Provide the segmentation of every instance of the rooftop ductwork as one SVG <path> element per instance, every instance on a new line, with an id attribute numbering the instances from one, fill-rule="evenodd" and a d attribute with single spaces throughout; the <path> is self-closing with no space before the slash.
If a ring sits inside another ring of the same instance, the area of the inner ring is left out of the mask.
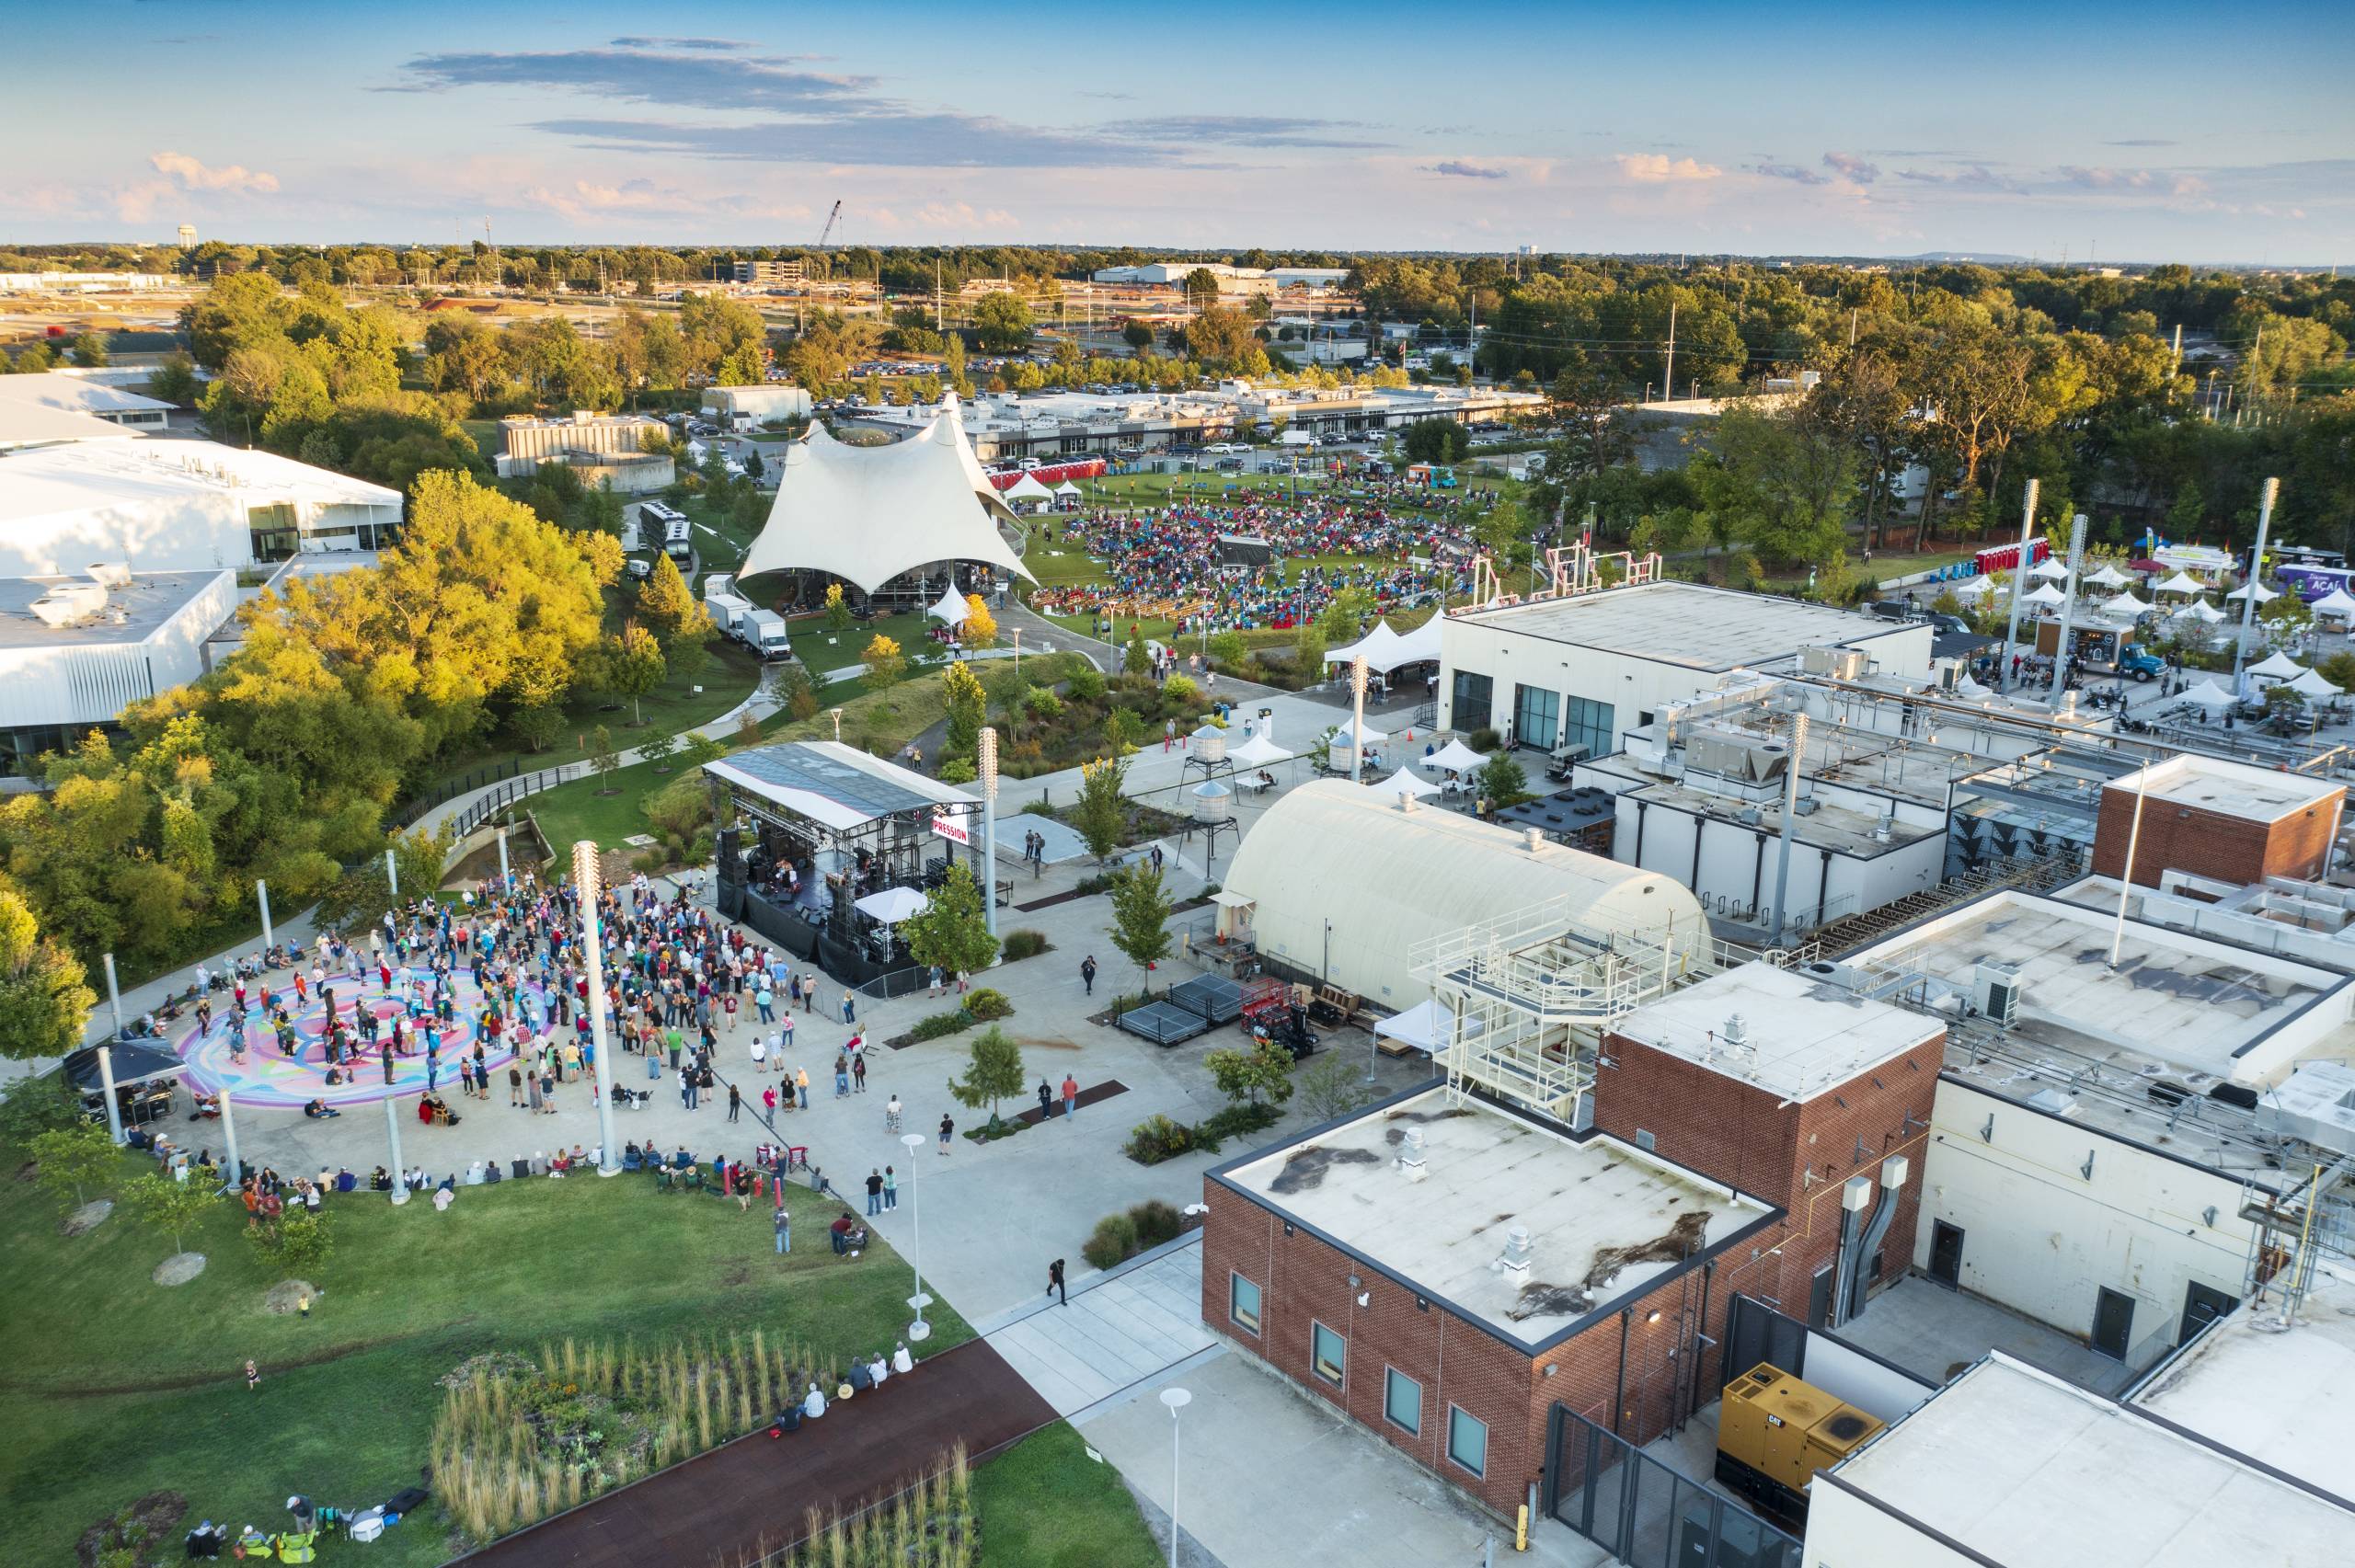
<path id="1" fill-rule="evenodd" d="M 1531 1233 L 1526 1226 L 1515 1225 L 1508 1229 L 1505 1251 L 1499 1259 L 1497 1266 L 1505 1273 L 1525 1276 L 1530 1272 L 1534 1260 L 1534 1250 Z"/>
<path id="2" fill-rule="evenodd" d="M 1396 1162 L 1401 1174 L 1409 1182 L 1421 1182 L 1428 1174 L 1425 1148 L 1425 1138 L 1421 1128 L 1409 1127 L 1402 1133 Z"/>

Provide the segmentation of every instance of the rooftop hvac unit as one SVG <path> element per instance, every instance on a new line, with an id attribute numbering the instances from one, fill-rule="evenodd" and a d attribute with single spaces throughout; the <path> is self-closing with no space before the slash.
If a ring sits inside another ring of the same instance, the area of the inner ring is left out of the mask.
<path id="1" fill-rule="evenodd" d="M 1995 961 L 1982 961 L 1974 969 L 1972 1001 L 1978 1013 L 2003 1027 L 2008 1028 L 2015 1024 L 2022 991 L 2019 965 Z"/>
<path id="2" fill-rule="evenodd" d="M 1847 681 L 1859 681 L 1866 673 L 1867 659 L 1862 650 L 1826 645 L 1804 647 L 1799 650 L 1798 666 L 1801 673 Z"/>
<path id="3" fill-rule="evenodd" d="M 107 604 L 108 593 L 106 588 L 97 583 L 68 583 L 53 585 L 29 605 L 29 612 L 45 624 L 53 627 L 64 627 L 84 623 L 99 613 Z"/>
<path id="4" fill-rule="evenodd" d="M 1815 814 L 1819 807 L 1819 803 L 1816 797 L 1811 795 L 1798 796 L 1793 807 L 1796 814 L 1801 817 L 1809 817 Z"/>
<path id="5" fill-rule="evenodd" d="M 132 579 L 132 569 L 128 562 L 102 562 L 92 564 L 86 568 L 87 576 L 102 589 L 112 589 L 127 586 Z"/>

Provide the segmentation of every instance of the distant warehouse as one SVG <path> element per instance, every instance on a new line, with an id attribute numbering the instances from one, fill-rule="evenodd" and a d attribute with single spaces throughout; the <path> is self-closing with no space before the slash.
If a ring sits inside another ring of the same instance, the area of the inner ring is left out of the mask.
<path id="1" fill-rule="evenodd" d="M 805 388 L 778 384 L 712 386 L 705 389 L 702 406 L 706 412 L 732 428 L 810 417 L 813 399 Z"/>
<path id="2" fill-rule="evenodd" d="M 500 420 L 504 446 L 495 464 L 500 478 L 529 475 L 546 462 L 570 466 L 587 486 L 605 485 L 617 493 L 634 495 L 652 493 L 666 488 L 677 479 L 673 461 L 667 453 L 644 451 L 645 437 L 649 433 L 667 439 L 670 433 L 661 421 L 642 415 L 601 415 L 580 409 L 564 418 L 542 418 L 512 417 Z"/>

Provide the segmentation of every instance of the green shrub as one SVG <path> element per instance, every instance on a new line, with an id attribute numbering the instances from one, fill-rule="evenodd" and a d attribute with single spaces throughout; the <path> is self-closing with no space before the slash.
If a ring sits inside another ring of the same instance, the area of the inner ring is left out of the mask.
<path id="1" fill-rule="evenodd" d="M 1068 681 L 1069 694 L 1074 699 L 1086 703 L 1096 703 L 1105 696 L 1106 683 L 1103 674 L 1091 666 L 1083 666 L 1071 672 Z"/>
<path id="2" fill-rule="evenodd" d="M 1013 1014 L 1013 1006 L 1002 991 L 990 988 L 976 988 L 965 997 L 962 1010 L 972 1020 L 987 1022 L 1005 1018 Z"/>
<path id="3" fill-rule="evenodd" d="M 911 1038 L 921 1041 L 944 1037 L 971 1027 L 976 1021 L 972 1014 L 960 1008 L 951 1012 L 933 1014 L 919 1020 L 909 1031 Z"/>
<path id="4" fill-rule="evenodd" d="M 977 776 L 975 763 L 968 759 L 958 756 L 940 764 L 936 775 L 939 781 L 946 784 L 961 784 L 973 783 Z"/>
<path id="5" fill-rule="evenodd" d="M 1039 816 L 1051 818 L 1054 816 L 1054 808 L 1044 800 L 1026 802 L 1020 808 L 1018 814 Z"/>
<path id="6" fill-rule="evenodd" d="M 1471 750 L 1484 753 L 1495 750 L 1501 745 L 1501 737 L 1496 729 L 1485 727 L 1472 731 L 1467 739 L 1467 744 Z"/>
<path id="7" fill-rule="evenodd" d="M 1090 896 L 1105 892 L 1112 886 L 1112 878 L 1107 875 L 1095 875 L 1082 879 L 1075 887 L 1075 891 L 1082 896 Z"/>
<path id="8" fill-rule="evenodd" d="M 1132 1221 L 1140 1250 L 1146 1250 L 1176 1239 L 1183 1231 L 1183 1218 L 1175 1207 L 1160 1199 L 1152 1199 L 1132 1207 L 1126 1217 Z"/>
<path id="9" fill-rule="evenodd" d="M 1010 962 L 1035 956 L 1051 950 L 1052 945 L 1042 932 L 1026 929 L 1010 933 L 1003 939 L 1002 956 L 1005 961 Z"/>
<path id="10" fill-rule="evenodd" d="M 1109 1269 L 1134 1255 L 1139 1247 L 1136 1225 L 1127 1214 L 1111 1214 L 1101 1219 L 1081 1250 L 1084 1259 L 1097 1269 Z"/>
<path id="11" fill-rule="evenodd" d="M 1143 1165 L 1155 1164 L 1188 1151 L 1194 1147 L 1194 1136 L 1191 1129 L 1164 1115 L 1156 1115 L 1134 1127 L 1123 1151 Z"/>
<path id="12" fill-rule="evenodd" d="M 1258 1132 L 1274 1126 L 1281 1115 L 1272 1105 L 1246 1102 L 1231 1104 L 1208 1117 L 1197 1126 L 1195 1132 L 1198 1142 L 1204 1144 Z"/>

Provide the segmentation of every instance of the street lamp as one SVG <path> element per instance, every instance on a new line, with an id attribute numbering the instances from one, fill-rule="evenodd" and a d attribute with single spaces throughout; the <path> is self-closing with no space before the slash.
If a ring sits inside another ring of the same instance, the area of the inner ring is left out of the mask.
<path id="1" fill-rule="evenodd" d="M 1011 627 L 1016 676 L 1019 676 L 1022 628 L 1018 626 Z"/>
<path id="2" fill-rule="evenodd" d="M 917 1188 L 919 1167 L 916 1159 L 925 1142 L 924 1134 L 907 1133 L 899 1139 L 908 1150 L 913 1236 L 910 1254 L 914 1281 L 914 1291 L 908 1303 L 915 1310 L 915 1317 L 908 1331 L 909 1340 L 919 1343 L 929 1337 L 931 1331 L 922 1313 L 931 1299 L 922 1289 L 920 1258 L 921 1227 Z"/>
<path id="3" fill-rule="evenodd" d="M 999 782 L 997 734 L 994 727 L 982 727 L 977 738 L 977 779 L 982 793 L 983 835 L 982 889 L 984 904 L 985 928 L 994 939 L 997 933 L 997 918 L 995 913 L 994 874 L 995 805 Z"/>
<path id="4" fill-rule="evenodd" d="M 1180 1448 L 1179 1443 L 1179 1412 L 1192 1401 L 1190 1391 L 1182 1387 L 1172 1386 L 1162 1391 L 1159 1397 L 1172 1416 L 1173 1459 L 1172 1466 L 1172 1488 L 1170 1503 L 1170 1568 L 1178 1568 L 1179 1532 L 1178 1503 L 1178 1498 Z"/>
<path id="5" fill-rule="evenodd" d="M 841 740 L 841 724 L 844 709 L 840 707 L 836 707 L 830 710 L 833 727 L 833 740 L 839 744 Z"/>
<path id="6" fill-rule="evenodd" d="M 601 883 L 597 845 L 592 841 L 580 840 L 573 847 L 574 885 L 581 907 L 583 958 L 595 1075 L 594 1080 L 601 1139 L 599 1161 L 601 1177 L 619 1174 L 622 1168 L 615 1150 L 611 1086 L 618 1081 L 617 1068 L 609 1052 L 604 988 L 602 980 L 601 946 L 597 903 Z"/>

